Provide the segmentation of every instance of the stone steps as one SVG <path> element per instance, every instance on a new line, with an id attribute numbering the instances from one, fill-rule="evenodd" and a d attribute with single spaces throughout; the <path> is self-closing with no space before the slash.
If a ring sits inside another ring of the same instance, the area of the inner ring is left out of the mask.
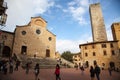
<path id="1" fill-rule="evenodd" d="M 30 63 L 30 67 L 33 68 L 35 68 L 33 67 L 37 64 L 35 63 L 39 63 L 41 69 L 42 68 L 55 68 L 55 67 L 57 63 L 56 59 L 46 58 L 36 58 L 25 56 L 19 56 L 19 58 L 21 62 L 22 67 L 25 68 L 26 64 L 26 63 Z"/>

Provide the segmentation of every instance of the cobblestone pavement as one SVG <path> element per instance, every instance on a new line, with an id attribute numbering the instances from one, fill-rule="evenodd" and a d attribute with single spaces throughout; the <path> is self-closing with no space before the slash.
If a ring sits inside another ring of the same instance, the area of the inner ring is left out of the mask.
<path id="1" fill-rule="evenodd" d="M 90 75 L 89 77 L 90 73 L 89 75 L 89 70 L 85 70 L 83 74 L 82 75 L 80 70 L 76 70 L 72 68 L 66 69 L 68 68 L 62 68 L 61 71 L 61 76 L 62 80 L 90 80 Z M 5 76 L 3 73 L 0 73 L 0 80 L 35 80 L 34 70 L 30 70 L 29 73 L 30 74 L 26 74 L 25 72 L 26 71 L 21 68 L 20 67 L 18 71 L 14 71 L 13 74 L 9 74 L 8 72 Z M 54 70 L 56 69 L 40 69 L 39 79 L 42 80 L 55 80 Z M 120 80 L 120 73 L 116 72 L 112 72 L 112 76 L 110 76 L 107 70 L 102 70 L 100 76 L 100 80 Z M 97 80 L 96 78 L 95 80 Z"/>

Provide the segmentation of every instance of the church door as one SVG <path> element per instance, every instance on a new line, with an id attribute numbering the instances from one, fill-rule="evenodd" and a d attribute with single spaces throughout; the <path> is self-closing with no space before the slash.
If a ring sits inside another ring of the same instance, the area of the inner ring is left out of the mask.
<path id="1" fill-rule="evenodd" d="M 27 52 L 26 54 L 27 48 L 26 46 L 22 46 L 21 50 L 21 54 L 25 54 L 26 56 Z"/>
<path id="2" fill-rule="evenodd" d="M 46 57 L 50 57 L 50 50 L 48 48 L 46 51 Z"/>

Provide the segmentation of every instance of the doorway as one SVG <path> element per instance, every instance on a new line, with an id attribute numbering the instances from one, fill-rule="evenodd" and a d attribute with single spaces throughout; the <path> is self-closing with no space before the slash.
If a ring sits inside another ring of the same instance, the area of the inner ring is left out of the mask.
<path id="1" fill-rule="evenodd" d="M 27 53 L 27 46 L 22 46 L 21 50 L 21 54 L 22 54 L 26 55 Z"/>
<path id="2" fill-rule="evenodd" d="M 90 62 L 86 61 L 86 67 L 89 67 L 89 63 Z"/>
<path id="3" fill-rule="evenodd" d="M 115 63 L 114 62 L 110 62 L 110 64 L 109 62 L 110 68 L 115 69 Z"/>
<path id="4" fill-rule="evenodd" d="M 46 49 L 46 57 L 50 57 L 50 50 L 48 49 Z"/>
<path id="5" fill-rule="evenodd" d="M 10 47 L 6 46 L 4 46 L 2 54 L 3 57 L 10 57 L 11 56 L 10 51 Z"/>

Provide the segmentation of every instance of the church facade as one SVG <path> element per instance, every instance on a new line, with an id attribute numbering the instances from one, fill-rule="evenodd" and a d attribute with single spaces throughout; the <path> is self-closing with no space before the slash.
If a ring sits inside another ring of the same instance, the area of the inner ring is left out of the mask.
<path id="1" fill-rule="evenodd" d="M 2 48 L 1 49 L 1 56 L 10 56 L 14 54 L 19 55 L 26 55 L 32 57 L 36 57 L 47 58 L 45 57 L 55 58 L 56 46 L 56 35 L 55 35 L 48 30 L 47 29 L 47 23 L 43 18 L 39 17 L 32 17 L 30 22 L 26 25 L 20 26 L 17 25 L 15 30 L 14 33 L 9 32 L 5 31 L 2 31 L 1 34 L 0 39 L 1 47 L 2 47 L 2 43 L 3 43 L 3 49 Z M 7 47 L 8 50 L 9 48 L 9 52 L 4 52 L 7 50 L 3 50 L 5 49 L 7 49 L 4 47 Z M 6 39 L 3 39 L 4 38 Z"/>

